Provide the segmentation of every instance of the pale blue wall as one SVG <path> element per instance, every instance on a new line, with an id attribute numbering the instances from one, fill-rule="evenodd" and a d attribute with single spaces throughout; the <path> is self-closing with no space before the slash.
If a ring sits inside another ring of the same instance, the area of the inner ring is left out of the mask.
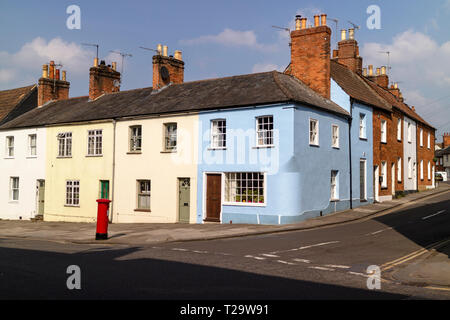
<path id="1" fill-rule="evenodd" d="M 222 223 L 251 223 L 272 224 L 296 222 L 311 217 L 347 208 L 349 196 L 348 135 L 348 124 L 347 119 L 307 107 L 294 105 L 271 106 L 201 113 L 199 117 L 199 148 L 197 221 L 201 223 L 204 217 L 204 184 L 205 172 L 266 172 L 266 206 L 248 206 L 222 205 Z M 255 117 L 273 114 L 274 122 L 274 129 L 277 133 L 275 140 L 275 147 L 268 149 L 256 149 L 255 127 L 256 123 Z M 227 119 L 227 150 L 210 150 L 210 122 L 214 119 Z M 319 120 L 320 147 L 309 147 L 309 116 Z M 339 170 L 339 191 L 342 202 L 330 203 L 330 190 L 331 170 Z M 336 150 L 331 147 L 331 124 L 337 124 L 340 128 L 340 149 Z"/>

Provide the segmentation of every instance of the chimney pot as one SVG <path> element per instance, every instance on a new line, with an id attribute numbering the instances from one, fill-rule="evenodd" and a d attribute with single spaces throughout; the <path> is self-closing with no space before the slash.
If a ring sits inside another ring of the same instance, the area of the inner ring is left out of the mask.
<path id="1" fill-rule="evenodd" d="M 341 41 L 347 40 L 346 39 L 346 30 L 344 29 L 342 30 L 341 31 Z"/>
<path id="2" fill-rule="evenodd" d="M 301 17 L 300 15 L 296 15 L 295 24 L 295 30 L 300 30 L 301 28 Z"/>
<path id="3" fill-rule="evenodd" d="M 369 71 L 369 76 L 373 76 L 373 65 L 369 65 L 368 69 Z"/>
<path id="4" fill-rule="evenodd" d="M 176 50 L 175 53 L 175 59 L 180 60 L 182 60 L 182 52 L 180 50 Z"/>
<path id="5" fill-rule="evenodd" d="M 380 68 L 376 68 L 376 74 L 377 76 L 381 75 L 381 69 Z"/>
<path id="6" fill-rule="evenodd" d="M 302 18 L 301 21 L 301 27 L 302 29 L 306 29 L 307 27 L 307 18 Z"/>
<path id="7" fill-rule="evenodd" d="M 61 70 L 57 69 L 55 71 L 56 75 L 55 73 L 55 78 L 56 80 L 60 80 L 60 71 Z"/>
<path id="8" fill-rule="evenodd" d="M 327 24 L 327 16 L 326 14 L 322 14 L 321 17 L 321 24 L 322 26 L 326 26 Z"/>
<path id="9" fill-rule="evenodd" d="M 112 62 L 112 68 L 115 72 L 117 68 L 117 63 L 116 62 Z"/>
<path id="10" fill-rule="evenodd" d="M 162 53 L 162 46 L 163 45 L 159 44 L 157 46 L 157 51 L 160 56 Z"/>
<path id="11" fill-rule="evenodd" d="M 394 84 L 394 89 L 398 89 L 398 84 L 396 81 Z"/>
<path id="12" fill-rule="evenodd" d="M 382 75 L 386 75 L 386 68 L 387 67 L 383 66 L 381 68 L 381 73 Z"/>
<path id="13" fill-rule="evenodd" d="M 363 68 L 363 76 L 367 77 L 367 68 Z"/>
<path id="14" fill-rule="evenodd" d="M 320 26 L 320 17 L 319 15 L 315 15 L 314 18 L 314 27 L 316 27 Z"/>
<path id="15" fill-rule="evenodd" d="M 98 67 L 98 62 L 99 62 L 98 58 L 94 58 L 94 62 L 93 66 L 96 67 Z"/>
<path id="16" fill-rule="evenodd" d="M 350 30 L 349 28 L 349 39 L 354 40 L 354 33 L 355 29 L 351 28 Z"/>
<path id="17" fill-rule="evenodd" d="M 163 56 L 166 57 L 167 57 L 168 53 L 168 47 L 164 45 L 163 48 Z"/>
<path id="18" fill-rule="evenodd" d="M 48 78 L 48 66 L 49 68 L 48 64 L 44 64 L 42 67 L 42 78 Z"/>
<path id="19" fill-rule="evenodd" d="M 62 81 L 66 81 L 66 71 L 62 71 Z"/>

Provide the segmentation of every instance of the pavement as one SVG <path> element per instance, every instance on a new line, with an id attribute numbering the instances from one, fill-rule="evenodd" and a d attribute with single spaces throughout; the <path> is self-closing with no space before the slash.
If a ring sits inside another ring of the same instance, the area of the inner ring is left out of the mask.
<path id="1" fill-rule="evenodd" d="M 87 244 L 109 244 L 146 245 L 167 242 L 180 242 L 219 239 L 286 232 L 290 231 L 314 229 L 367 219 L 377 215 L 387 213 L 391 210 L 410 205 L 416 201 L 450 191 L 450 183 L 441 183 L 436 189 L 410 194 L 405 197 L 387 202 L 374 204 L 307 220 L 299 223 L 287 225 L 250 225 L 226 224 L 110 224 L 108 231 L 109 240 L 95 241 L 96 226 L 92 223 L 80 223 L 0 220 L 0 237 L 18 238 Z"/>

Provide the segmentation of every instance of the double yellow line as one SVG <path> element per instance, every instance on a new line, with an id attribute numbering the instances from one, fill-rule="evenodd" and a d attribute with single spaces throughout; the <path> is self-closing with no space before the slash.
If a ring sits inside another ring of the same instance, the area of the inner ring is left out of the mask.
<path id="1" fill-rule="evenodd" d="M 426 247 L 411 253 L 407 255 L 392 261 L 386 263 L 381 266 L 381 271 L 385 272 L 386 271 L 391 269 L 396 266 L 400 265 L 408 261 L 418 257 L 428 252 L 433 249 L 437 249 L 445 245 L 450 242 L 450 239 L 446 239 L 432 244 Z"/>

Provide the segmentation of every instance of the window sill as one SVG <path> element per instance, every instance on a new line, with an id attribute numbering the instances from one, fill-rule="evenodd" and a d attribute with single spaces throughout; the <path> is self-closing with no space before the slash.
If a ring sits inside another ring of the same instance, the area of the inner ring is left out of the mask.
<path id="1" fill-rule="evenodd" d="M 165 150 L 167 151 L 162 151 L 159 153 L 164 154 L 177 153 L 177 150 L 171 150 L 173 151 L 169 150 Z"/>
<path id="2" fill-rule="evenodd" d="M 234 206 L 251 207 L 265 207 L 268 205 L 265 203 L 225 203 L 224 201 L 223 205 L 226 206 Z"/>
<path id="3" fill-rule="evenodd" d="M 212 151 L 216 151 L 215 150 L 219 151 L 223 150 L 227 150 L 227 148 L 225 147 L 210 147 L 206 150 Z"/>
<path id="4" fill-rule="evenodd" d="M 359 139 L 364 141 L 368 141 L 368 139 L 363 137 L 359 137 Z"/>
<path id="5" fill-rule="evenodd" d="M 86 155 L 87 158 L 94 158 L 103 157 L 103 154 L 99 154 L 101 155 Z"/>
<path id="6" fill-rule="evenodd" d="M 130 151 L 125 154 L 129 155 L 140 155 L 143 153 L 140 151 Z"/>
<path id="7" fill-rule="evenodd" d="M 76 208 L 80 208 L 80 206 L 78 205 L 66 205 L 68 204 L 64 205 L 64 207 Z"/>
<path id="8" fill-rule="evenodd" d="M 340 150 L 340 147 L 332 147 L 332 149 L 339 150 Z"/>
<path id="9" fill-rule="evenodd" d="M 135 212 L 147 212 L 148 213 L 152 211 L 149 209 L 134 209 Z"/>
<path id="10" fill-rule="evenodd" d="M 15 157 L 4 157 L 4 159 L 15 159 Z"/>
<path id="11" fill-rule="evenodd" d="M 320 145 L 316 144 L 311 144 L 310 142 L 309 146 L 312 147 L 320 148 Z"/>
<path id="12" fill-rule="evenodd" d="M 19 200 L 11 200 L 7 202 L 10 204 L 19 204 Z"/>
<path id="13" fill-rule="evenodd" d="M 60 159 L 70 159 L 73 157 L 71 156 L 58 156 L 55 158 Z"/>
<path id="14" fill-rule="evenodd" d="M 264 149 L 275 148 L 275 146 L 273 145 L 260 145 L 262 146 L 257 146 L 251 147 L 254 149 Z"/>
<path id="15" fill-rule="evenodd" d="M 337 202 L 340 202 L 340 199 L 331 199 L 330 202 L 335 202 L 333 203 Z"/>
<path id="16" fill-rule="evenodd" d="M 26 159 L 35 159 L 39 157 L 36 156 L 27 156 Z"/>
<path id="17" fill-rule="evenodd" d="M 379 143 L 386 145 L 387 143 L 388 142 L 382 141 Z"/>

